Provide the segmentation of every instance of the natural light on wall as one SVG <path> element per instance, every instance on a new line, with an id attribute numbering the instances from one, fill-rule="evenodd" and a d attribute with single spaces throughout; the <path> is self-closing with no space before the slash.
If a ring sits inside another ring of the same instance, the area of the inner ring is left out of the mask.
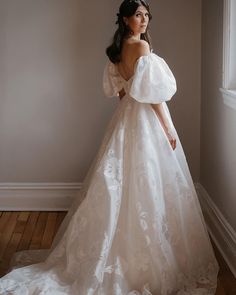
<path id="1" fill-rule="evenodd" d="M 224 103 L 230 107 L 236 110 L 236 0 L 224 0 L 224 25 L 223 32 L 224 36 L 223 40 L 224 44 L 223 57 L 223 78 L 221 91 L 223 95 Z"/>

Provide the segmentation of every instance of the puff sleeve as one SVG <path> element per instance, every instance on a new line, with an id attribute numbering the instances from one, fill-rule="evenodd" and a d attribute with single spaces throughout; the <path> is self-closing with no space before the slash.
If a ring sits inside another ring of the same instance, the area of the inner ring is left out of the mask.
<path id="1" fill-rule="evenodd" d="M 118 96 L 119 91 L 123 88 L 122 81 L 120 76 L 114 64 L 109 60 L 108 60 L 105 66 L 103 74 L 103 90 L 106 96 L 109 97 Z"/>
<path id="2" fill-rule="evenodd" d="M 155 104 L 170 100 L 177 90 L 176 81 L 174 76 L 164 59 L 153 53 L 149 53 L 151 54 L 145 56 L 141 56 L 137 61 L 135 67 L 135 71 L 129 91 L 129 95 L 139 102 L 146 103 L 150 103 Z"/>

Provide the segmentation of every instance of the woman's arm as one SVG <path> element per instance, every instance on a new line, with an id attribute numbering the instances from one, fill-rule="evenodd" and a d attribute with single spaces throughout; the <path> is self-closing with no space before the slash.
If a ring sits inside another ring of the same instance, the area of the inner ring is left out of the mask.
<path id="1" fill-rule="evenodd" d="M 161 123 L 163 127 L 171 145 L 174 150 L 176 147 L 176 141 L 175 137 L 172 132 L 171 127 L 167 118 L 165 112 L 163 105 L 163 103 L 158 103 L 160 104 L 151 104 L 152 107 L 160 120 Z"/>
<path id="2" fill-rule="evenodd" d="M 167 118 L 165 114 L 164 108 L 162 103 L 157 103 L 159 104 L 151 104 L 152 107 L 158 116 L 164 129 L 166 130 L 164 131 L 169 131 L 171 126 L 170 126 Z"/>

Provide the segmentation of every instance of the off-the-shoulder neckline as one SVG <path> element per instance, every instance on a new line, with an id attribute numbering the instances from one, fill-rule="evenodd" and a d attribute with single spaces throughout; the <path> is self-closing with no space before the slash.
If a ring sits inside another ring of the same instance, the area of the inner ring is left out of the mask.
<path id="1" fill-rule="evenodd" d="M 124 78 L 123 77 L 119 72 L 119 71 L 116 65 L 114 63 L 114 65 L 116 68 L 116 70 L 121 79 L 127 83 L 134 77 L 136 70 L 136 66 L 137 68 L 138 63 L 141 59 L 146 58 L 155 53 L 153 52 L 152 50 L 149 54 L 140 56 L 136 61 L 134 65 L 134 74 L 127 80 Z"/>

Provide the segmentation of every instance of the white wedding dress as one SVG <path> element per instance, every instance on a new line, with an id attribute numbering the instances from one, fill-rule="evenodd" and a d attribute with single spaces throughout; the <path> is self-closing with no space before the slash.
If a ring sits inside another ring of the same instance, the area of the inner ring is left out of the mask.
<path id="1" fill-rule="evenodd" d="M 155 295 L 215 295 L 219 267 L 212 248 L 198 199 L 181 144 L 175 129 L 166 102 L 176 93 L 176 81 L 165 60 L 152 52 L 148 55 L 140 57 L 136 62 L 134 75 L 127 81 L 120 76 L 117 67 L 108 60 L 104 70 L 103 83 L 105 94 L 110 97 L 115 96 L 123 87 L 126 94 L 119 103 L 105 133 L 101 146 L 86 177 L 83 188 L 69 211 L 56 236 L 52 248 L 48 251 L 26 251 L 20 252 L 17 259 L 22 265 L 30 256 L 39 262 L 22 267 L 18 265 L 0 279 L 0 294 L 25 295 Z M 166 115 L 177 139 L 177 148 L 173 150 L 158 118 L 150 103 L 163 103 Z"/>

